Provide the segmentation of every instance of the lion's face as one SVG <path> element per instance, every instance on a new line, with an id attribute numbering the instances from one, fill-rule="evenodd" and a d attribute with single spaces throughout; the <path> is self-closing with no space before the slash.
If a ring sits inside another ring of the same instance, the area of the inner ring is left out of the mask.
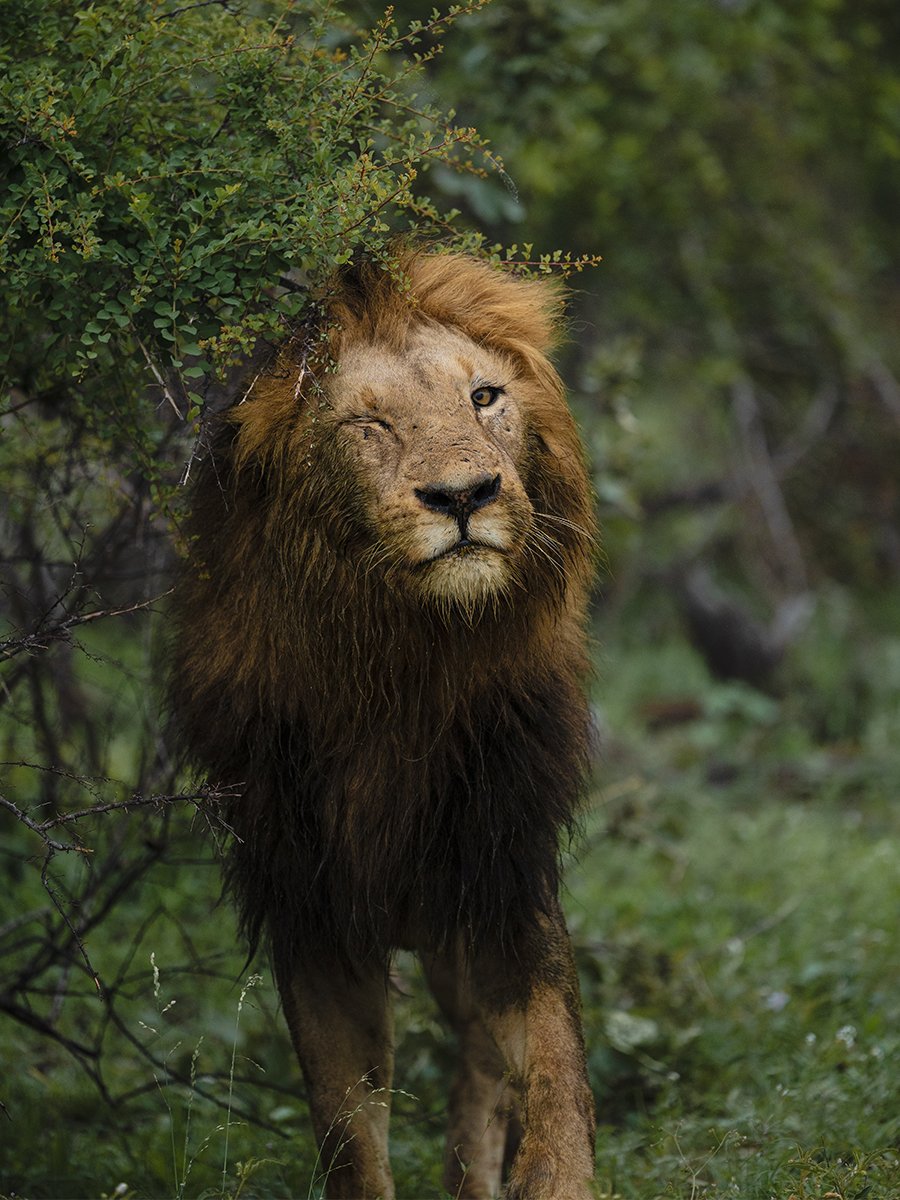
<path id="1" fill-rule="evenodd" d="M 330 377 L 331 421 L 355 469 L 367 522 L 377 539 L 377 552 L 415 593 L 444 604 L 457 604 L 471 610 L 508 589 L 517 577 L 517 566 L 533 526 L 533 512 L 520 475 L 526 452 L 526 410 L 537 384 L 513 359 L 479 345 L 458 332 L 432 324 L 414 326 L 403 353 L 379 344 L 353 343 L 343 349 L 337 372 Z"/>

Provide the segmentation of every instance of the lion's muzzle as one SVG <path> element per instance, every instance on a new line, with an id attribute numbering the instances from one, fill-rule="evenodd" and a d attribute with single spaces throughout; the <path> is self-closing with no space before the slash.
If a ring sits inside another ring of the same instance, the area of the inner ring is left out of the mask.
<path id="1" fill-rule="evenodd" d="M 443 514 L 456 521 L 459 527 L 460 539 L 465 543 L 468 539 L 468 520 L 474 512 L 494 502 L 500 494 L 501 484 L 501 474 L 483 474 L 460 483 L 445 482 L 427 484 L 420 488 L 415 488 L 415 495 L 427 510 Z"/>

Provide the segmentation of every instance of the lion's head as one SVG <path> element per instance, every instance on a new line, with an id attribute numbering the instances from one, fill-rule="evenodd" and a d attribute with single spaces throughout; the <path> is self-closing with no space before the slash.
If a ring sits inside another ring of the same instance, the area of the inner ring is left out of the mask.
<path id="1" fill-rule="evenodd" d="M 328 353 L 335 369 L 325 372 L 311 365 L 296 343 L 285 349 L 271 378 L 259 382 L 247 402 L 232 410 L 238 431 L 235 457 L 240 465 L 260 464 L 310 512 L 341 553 L 364 560 L 364 569 L 393 589 L 448 610 L 480 611 L 489 602 L 533 586 L 533 567 L 555 575 L 554 593 L 581 576 L 589 553 L 591 518 L 582 454 L 560 384 L 545 355 L 554 337 L 560 297 L 552 283 L 511 278 L 475 260 L 452 256 L 409 254 L 401 263 L 409 289 L 372 264 L 344 272 L 324 305 L 333 329 Z"/>
<path id="2" fill-rule="evenodd" d="M 338 372 L 328 380 L 331 416 L 365 495 L 367 517 L 379 544 L 415 590 L 430 598 L 471 606 L 507 588 L 515 575 L 515 564 L 534 523 L 533 511 L 519 473 L 526 456 L 528 400 L 536 385 L 514 360 L 453 330 L 418 321 L 411 328 L 403 350 L 360 341 L 345 348 Z"/>

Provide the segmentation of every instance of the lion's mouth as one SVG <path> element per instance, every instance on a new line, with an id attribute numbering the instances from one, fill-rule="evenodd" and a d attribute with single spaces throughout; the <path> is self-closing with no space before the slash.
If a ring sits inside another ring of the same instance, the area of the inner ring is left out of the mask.
<path id="1" fill-rule="evenodd" d="M 426 568 L 437 563 L 465 559 L 482 553 L 499 554 L 506 553 L 502 548 L 490 543 L 463 537 L 450 546 L 436 553 L 417 564 L 421 568 Z"/>
<path id="2" fill-rule="evenodd" d="M 444 559 L 463 558 L 484 551 L 502 553 L 498 547 L 488 543 L 471 539 L 467 537 L 462 537 L 454 544 L 433 557 L 430 561 L 438 561 Z"/>

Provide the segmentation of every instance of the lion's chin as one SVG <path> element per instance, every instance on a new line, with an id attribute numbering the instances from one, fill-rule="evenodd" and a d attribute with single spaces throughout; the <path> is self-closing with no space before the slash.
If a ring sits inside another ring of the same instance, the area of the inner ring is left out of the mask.
<path id="1" fill-rule="evenodd" d="M 461 545 L 453 548 L 420 565 L 417 572 L 420 591 L 428 598 L 446 609 L 459 608 L 471 614 L 494 602 L 507 590 L 509 583 L 509 568 L 506 555 L 502 551 L 482 545 Z"/>

